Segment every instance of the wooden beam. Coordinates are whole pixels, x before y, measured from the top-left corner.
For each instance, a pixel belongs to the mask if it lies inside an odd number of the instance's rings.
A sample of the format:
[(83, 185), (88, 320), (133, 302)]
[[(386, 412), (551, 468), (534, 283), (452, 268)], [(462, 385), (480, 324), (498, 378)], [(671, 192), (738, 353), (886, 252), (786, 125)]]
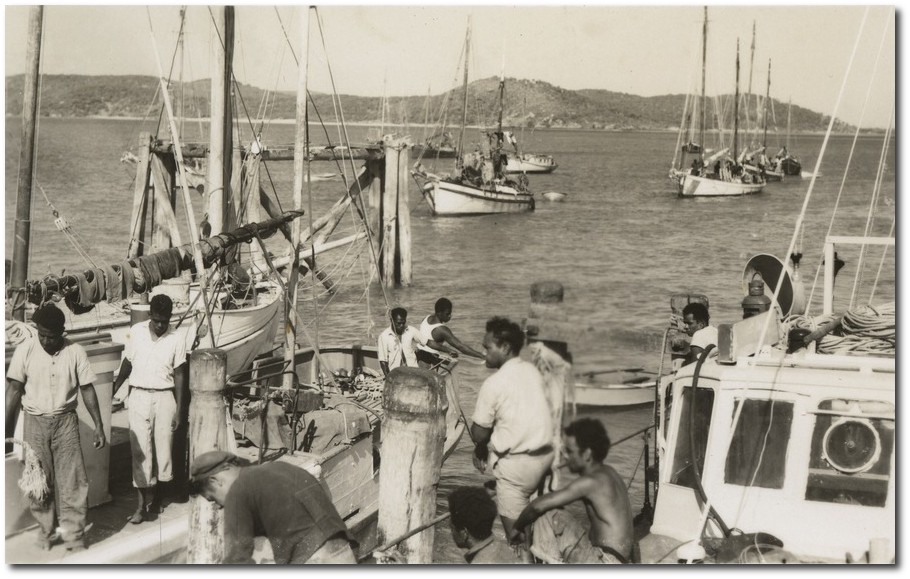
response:
[(411, 146), (410, 140), (406, 138), (400, 141), (400, 147), (398, 151), (398, 204), (397, 208), (398, 224), (398, 259), (399, 283), (403, 286), (410, 286), (412, 282), (412, 261), (410, 207), (409, 205), (410, 157), (409, 151)]
[(174, 209), (171, 203), (171, 183), (164, 162), (158, 155), (154, 155), (152, 159), (151, 175), (153, 183), (155, 215), (155, 224), (154, 229), (155, 235), (154, 246), (156, 252), (170, 247), (182, 245), (181, 237)]

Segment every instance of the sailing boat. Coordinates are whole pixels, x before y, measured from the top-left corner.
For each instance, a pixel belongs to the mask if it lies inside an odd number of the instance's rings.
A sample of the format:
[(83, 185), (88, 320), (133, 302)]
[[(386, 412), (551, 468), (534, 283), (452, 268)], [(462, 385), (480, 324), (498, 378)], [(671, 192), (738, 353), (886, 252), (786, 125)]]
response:
[[(816, 179), (811, 180), (788, 247), (789, 264), (765, 253), (750, 259), (743, 273), (743, 286), (760, 279), (763, 283), (765, 310), (736, 323), (719, 325), (717, 346), (709, 346), (697, 361), (659, 379), (655, 417), (659, 473), (654, 483), (657, 499), (649, 532), (640, 542), (642, 562), (787, 563), (849, 563), (894, 564), (897, 551), (896, 350), (895, 302), (874, 298), (896, 279), (887, 272), (886, 257), (893, 266), (895, 216), (893, 205), (879, 203), (878, 186), (871, 192), (867, 222), (860, 236), (848, 230), (834, 236), (830, 228), (816, 257), (822, 281), (821, 315), (810, 316), (802, 295), (796, 250), (805, 230), (804, 224)], [(852, 288), (835, 294), (835, 279), (839, 266), (834, 247), (859, 249)], [(889, 234), (874, 236), (872, 223), (877, 211), (892, 222)], [(838, 110), (833, 111), (815, 168), (820, 166)], [(878, 167), (882, 171), (891, 134), (889, 127)], [(880, 254), (863, 265), (863, 255)], [(832, 214), (830, 224), (846, 223)]]
[(527, 184), (527, 178), (523, 176), (516, 181), (506, 177), (505, 137), (502, 127), (503, 101), (505, 78), (501, 76), (499, 86), (500, 98), (497, 130), (485, 133), (485, 139), (474, 152), (466, 153), (464, 146), (464, 136), (467, 114), (468, 86), (468, 69), (471, 30), (469, 22), (465, 43), (465, 63), (463, 87), (463, 109), (461, 135), (459, 142), (459, 156), (456, 162), (456, 175), (439, 176), (423, 171), (419, 165), (411, 172), (419, 185), (425, 199), (434, 215), (455, 216), (509, 213), (532, 211), (535, 206), (534, 198)]
[[(728, 149), (723, 149), (706, 158), (705, 147), (706, 117), (706, 97), (705, 88), (708, 20), (707, 15), (707, 7), (705, 7), (702, 40), (702, 61), (701, 96), (699, 142), (684, 145), (681, 163), (671, 171), (670, 176), (676, 183), (678, 196), (684, 197), (737, 196), (762, 192), (764, 185), (764, 179), (746, 172), (735, 162), (737, 158), (739, 79), (739, 49), (737, 45), (736, 72), (736, 96), (734, 102), (734, 120), (733, 153), (732, 158), (726, 156)], [(685, 153), (693, 153), (697, 155), (688, 171), (684, 169), (686, 160)]]
[(785, 146), (779, 151), (775, 157), (775, 161), (785, 175), (790, 176), (800, 176), (802, 171), (801, 163), (798, 157), (790, 153), (791, 116), (791, 109), (792, 103), (788, 99), (787, 132)]
[[(763, 175), (767, 182), (778, 181), (782, 180), (783, 174), (780, 168), (779, 163), (770, 161), (766, 155), (767, 145), (768, 107), (770, 100), (771, 62), (769, 58), (768, 71), (768, 76), (766, 92), (762, 110), (763, 118), (763, 135), (761, 147), (757, 150), (752, 152), (746, 157), (749, 162), (744, 163), (744, 167), (750, 172)], [(758, 160), (755, 159), (755, 155), (758, 155)]]

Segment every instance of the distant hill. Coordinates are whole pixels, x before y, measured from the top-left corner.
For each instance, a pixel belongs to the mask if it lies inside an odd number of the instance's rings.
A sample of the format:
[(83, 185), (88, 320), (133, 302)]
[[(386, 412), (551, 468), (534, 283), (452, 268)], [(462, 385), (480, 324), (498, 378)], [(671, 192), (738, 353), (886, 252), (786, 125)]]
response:
[[(686, 95), (646, 97), (603, 90), (567, 90), (542, 81), (508, 78), (505, 85), (504, 124), (511, 127), (596, 129), (603, 130), (673, 130), (678, 127)], [(41, 115), (52, 117), (141, 117), (158, 113), (161, 106), (157, 78), (149, 76), (115, 76), (47, 75), (42, 78)], [(390, 97), (386, 104), (385, 123), (390, 124), (419, 124), (428, 117), (430, 124), (439, 124), (444, 118), (448, 127), (460, 125), (463, 97), (461, 88), (446, 93), (430, 96)], [(473, 81), (469, 86), (467, 120), (470, 125), (495, 125), (499, 91), (497, 77)], [(345, 117), (348, 122), (379, 123), (382, 118), (380, 97), (340, 95)], [(209, 80), (199, 80), (171, 87), (172, 99), (184, 94), (186, 116), (209, 116)], [(796, 132), (826, 131), (829, 117), (795, 105), (791, 112), (791, 131)], [(270, 119), (293, 119), (295, 114), (295, 95), (289, 91), (270, 94)], [(21, 115), (23, 75), (6, 77), (6, 115)], [(266, 90), (242, 84), (238, 90), (247, 111), (254, 116), (264, 99)], [(317, 109), (324, 120), (335, 121), (330, 94), (312, 93)], [(777, 130), (786, 130), (787, 104), (773, 100)], [(723, 116), (726, 129), (732, 129), (732, 106), (727, 105)], [(838, 121), (834, 129), (839, 132), (852, 131), (853, 127)], [(729, 95), (717, 100), (729, 102), (733, 97)], [(709, 106), (710, 120), (714, 114)]]

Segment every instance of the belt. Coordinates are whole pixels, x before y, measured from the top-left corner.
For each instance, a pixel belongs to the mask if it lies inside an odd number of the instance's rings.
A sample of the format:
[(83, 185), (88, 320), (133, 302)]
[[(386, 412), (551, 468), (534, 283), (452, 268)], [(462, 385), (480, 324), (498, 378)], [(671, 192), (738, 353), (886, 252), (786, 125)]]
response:
[(544, 455), (553, 452), (553, 445), (547, 445), (538, 449), (531, 451), (514, 452), (500, 453), (496, 451), (492, 451), (501, 458), (508, 456), (520, 456), (525, 455), (534, 457)]
[(629, 557), (623, 555), (616, 550), (610, 547), (604, 546), (598, 546), (597, 548), (607, 555), (611, 555), (619, 560), (621, 564), (629, 564), (630, 562)]
[(171, 392), (175, 389), (173, 387), (167, 388), (150, 388), (139, 386), (130, 385), (130, 388), (137, 389), (145, 391), (154, 392)]

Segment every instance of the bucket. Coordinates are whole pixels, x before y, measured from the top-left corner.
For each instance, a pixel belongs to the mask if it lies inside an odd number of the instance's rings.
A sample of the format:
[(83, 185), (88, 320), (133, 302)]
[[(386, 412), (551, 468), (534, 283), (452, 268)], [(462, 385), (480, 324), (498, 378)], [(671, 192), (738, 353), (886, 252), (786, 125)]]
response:
[(130, 313), (130, 322), (131, 326), (149, 319), (150, 317), (150, 305), (146, 304), (131, 304)]
[(174, 304), (189, 304), (189, 281), (181, 278), (164, 280), (150, 291), (150, 297), (161, 294), (166, 295), (171, 298)]

